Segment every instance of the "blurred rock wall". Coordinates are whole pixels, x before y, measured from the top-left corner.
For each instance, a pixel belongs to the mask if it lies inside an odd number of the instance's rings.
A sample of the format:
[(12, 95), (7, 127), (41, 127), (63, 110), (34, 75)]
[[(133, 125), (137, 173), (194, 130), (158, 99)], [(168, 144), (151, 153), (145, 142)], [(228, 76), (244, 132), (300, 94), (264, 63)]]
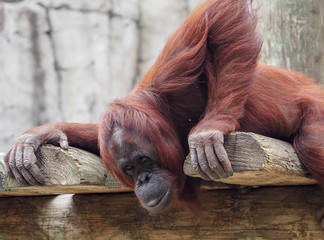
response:
[[(136, 84), (144, 73), (154, 61), (170, 34), (179, 26), (200, 0), (54, 0), (26, 0), (18, 3), (0, 3), (3, 10), (5, 22), (0, 37), (0, 151), (6, 151), (14, 140), (23, 132), (31, 127), (51, 121), (96, 122), (112, 100), (126, 95)], [(260, 27), (264, 33), (265, 45), (262, 54), (262, 61), (276, 65), (305, 72), (319, 81), (323, 79), (323, 51), (320, 45), (323, 41), (324, 1), (318, 0), (309, 1), (301, 0), (291, 1), (269, 0), (259, 0), (254, 3), (260, 6)], [(297, 53), (304, 50), (303, 44), (307, 45), (306, 53)], [(316, 51), (316, 56), (310, 58), (307, 54), (313, 54)]]
[(177, 28), (196, 5), (198, 1), (178, 0), (68, 0), (31, 0), (18, 3), (3, 3), (5, 19), (4, 28), (0, 36), (0, 151), (6, 151), (14, 139), (27, 129), (51, 121), (92, 122), (97, 122), (100, 116), (113, 99), (125, 96), (135, 85), (143, 74), (154, 61), (170, 34)]

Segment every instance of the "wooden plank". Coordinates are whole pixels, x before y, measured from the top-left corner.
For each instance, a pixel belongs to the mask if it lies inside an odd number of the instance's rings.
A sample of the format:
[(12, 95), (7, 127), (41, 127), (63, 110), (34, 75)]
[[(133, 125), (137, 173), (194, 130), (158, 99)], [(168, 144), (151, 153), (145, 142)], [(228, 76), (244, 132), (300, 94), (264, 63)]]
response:
[[(278, 185), (302, 185), (315, 184), (316, 180), (312, 178), (310, 174), (299, 160), (291, 144), (286, 142), (252, 133), (236, 132), (228, 135), (225, 139), (224, 146), (227, 152), (233, 168), (234, 174), (233, 176), (225, 179), (220, 179), (219, 182), (231, 184), (237, 184), (251, 186)], [(188, 156), (184, 165), (184, 171), (187, 175), (197, 177), (197, 172), (192, 168), (190, 156)]]
[(273, 187), (253, 188), (246, 194), (241, 194), (232, 189), (205, 192), (202, 196), (203, 211), (205, 218), (201, 220), (191, 216), (188, 212), (180, 210), (173, 210), (161, 215), (152, 215), (140, 207), (136, 197), (131, 193), (107, 194), (69, 195), (38, 197), (24, 197), (0, 198), (0, 239), (81, 239), (85, 240), (96, 239), (139, 239), (143, 240), (150, 239), (268, 239), (314, 239), (319, 240), (324, 239), (324, 232), (315, 219), (314, 215), (317, 209), (324, 201), (324, 197), (317, 185), (311, 186), (287, 187)]

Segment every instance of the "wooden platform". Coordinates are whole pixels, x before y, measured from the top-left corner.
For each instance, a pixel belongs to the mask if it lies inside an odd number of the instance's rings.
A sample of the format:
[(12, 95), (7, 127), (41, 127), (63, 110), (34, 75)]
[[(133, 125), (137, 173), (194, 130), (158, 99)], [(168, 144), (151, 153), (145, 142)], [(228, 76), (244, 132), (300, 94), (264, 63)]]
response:
[[(233, 133), (226, 138), (225, 146), (235, 172), (234, 176), (217, 182), (205, 182), (204, 189), (215, 189), (206, 191), (201, 196), (205, 219), (197, 219), (184, 210), (173, 209), (161, 215), (153, 216), (141, 207), (131, 190), (120, 185), (105, 169), (99, 157), (72, 147), (68, 151), (52, 146), (43, 146), (37, 154), (42, 171), (46, 174), (46, 186), (22, 186), (5, 174), (3, 162), (0, 161), (0, 228), (0, 239), (286, 239), (324, 239), (324, 230), (315, 219), (316, 210), (324, 203), (324, 195), (315, 181), (299, 161), (290, 144), (281, 141), (250, 133)], [(189, 157), (183, 167), (187, 175), (197, 176), (190, 164)], [(225, 183), (254, 186), (246, 188), (240, 187), (238, 189)]]
[(208, 191), (202, 197), (205, 219), (200, 220), (181, 210), (173, 210), (163, 215), (153, 216), (140, 207), (138, 201), (132, 193), (46, 196), (42, 197), (20, 197), (0, 198), (0, 239), (80, 239), (84, 240), (103, 239), (136, 239), (140, 240), (167, 239), (269, 239), (281, 240), (300, 239), (319, 240), (324, 239), (324, 231), (319, 225), (314, 217), (316, 210), (324, 201), (324, 197), (319, 190), (318, 186), (301, 186), (299, 187), (269, 187), (255, 188), (244, 194), (240, 193), (233, 189)]

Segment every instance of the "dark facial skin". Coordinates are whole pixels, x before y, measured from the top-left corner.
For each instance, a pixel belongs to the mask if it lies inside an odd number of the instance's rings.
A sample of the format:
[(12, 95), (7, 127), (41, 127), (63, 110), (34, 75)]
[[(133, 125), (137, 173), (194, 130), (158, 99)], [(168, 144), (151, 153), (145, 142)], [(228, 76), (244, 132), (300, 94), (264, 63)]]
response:
[(134, 192), (143, 206), (145, 208), (151, 212), (159, 212), (169, 207), (178, 194), (176, 179), (171, 172), (165, 169), (161, 168), (159, 158), (155, 148), (149, 140), (143, 136), (140, 140), (141, 146), (140, 148), (133, 140), (132, 134), (120, 128), (116, 127), (110, 141), (109, 145), (112, 150), (114, 158), (121, 173), (125, 175), (133, 181), (135, 185)]

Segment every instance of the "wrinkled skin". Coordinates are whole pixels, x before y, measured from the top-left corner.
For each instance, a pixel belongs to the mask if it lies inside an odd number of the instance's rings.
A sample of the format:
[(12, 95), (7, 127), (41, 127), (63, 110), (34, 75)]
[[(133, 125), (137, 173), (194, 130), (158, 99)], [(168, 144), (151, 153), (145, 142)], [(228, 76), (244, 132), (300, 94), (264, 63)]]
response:
[(223, 145), (224, 143), (224, 137), (222, 133), (218, 131), (207, 131), (205, 132), (194, 133), (190, 135), (188, 140), (192, 165), (195, 171), (205, 180), (216, 180), (222, 178), (226, 178), (233, 175), (233, 171), (229, 160), (226, 152)]
[[(120, 128), (116, 128), (110, 142), (109, 146), (113, 151), (116, 162), (120, 173), (125, 175), (135, 184), (134, 191), (143, 207), (152, 212), (160, 212), (172, 206), (179, 196), (180, 183), (178, 177), (160, 166), (160, 160), (155, 148), (147, 138), (143, 137), (137, 142), (141, 142), (141, 147), (134, 140), (134, 136)], [(68, 149), (69, 144), (78, 147), (79, 143), (82, 139), (78, 138), (78, 142), (74, 141), (72, 129), (79, 129), (90, 132), (94, 139), (97, 133), (97, 126), (88, 124), (50, 123), (27, 131), (16, 141), (5, 157), (5, 164), (7, 172), (21, 183), (25, 185), (37, 185), (45, 183), (45, 178), (38, 165), (38, 161), (35, 154), (39, 147), (45, 144), (50, 143), (59, 146), (64, 149)], [(210, 132), (199, 134), (192, 134), (189, 138), (189, 145), (194, 167), (199, 170), (200, 176), (207, 180), (216, 179), (230, 176), (232, 172), (231, 166), (223, 146), (223, 135), (215, 130)]]
[(19, 182), (25, 185), (35, 185), (44, 184), (45, 180), (44, 176), (41, 172), (37, 163), (37, 159), (35, 153), (41, 145), (48, 143), (58, 145), (65, 150), (69, 148), (67, 136), (61, 131), (55, 128), (54, 124), (49, 124), (45, 127), (41, 127), (35, 128), (26, 132), (26, 133), (19, 137), (10, 150), (5, 156), (4, 160), (7, 173), (11, 176), (16, 178)]
[(21, 183), (25, 185), (37, 185), (45, 183), (45, 178), (38, 165), (39, 164), (35, 154), (40, 146), (47, 144), (52, 144), (60, 147), (66, 150), (70, 145), (76, 147), (98, 154), (97, 140), (98, 130), (98, 126), (95, 124), (87, 124), (67, 123), (64, 122), (60, 123), (49, 123), (42, 126), (36, 127), (27, 131), (22, 135), (18, 139), (7, 153), (4, 159), (6, 171), (11, 176), (16, 178)]
[[(126, 175), (135, 185), (134, 190), (136, 195), (143, 206), (145, 208), (151, 212), (155, 213), (166, 209), (171, 206), (174, 201), (178, 198), (178, 190), (179, 184), (176, 177), (168, 170), (161, 168), (160, 164), (160, 160), (155, 148), (146, 137), (135, 138), (138, 140), (133, 142), (134, 136), (121, 128), (116, 128), (108, 146), (113, 150), (113, 157), (121, 174)], [(142, 143), (140, 148), (136, 142)]]

